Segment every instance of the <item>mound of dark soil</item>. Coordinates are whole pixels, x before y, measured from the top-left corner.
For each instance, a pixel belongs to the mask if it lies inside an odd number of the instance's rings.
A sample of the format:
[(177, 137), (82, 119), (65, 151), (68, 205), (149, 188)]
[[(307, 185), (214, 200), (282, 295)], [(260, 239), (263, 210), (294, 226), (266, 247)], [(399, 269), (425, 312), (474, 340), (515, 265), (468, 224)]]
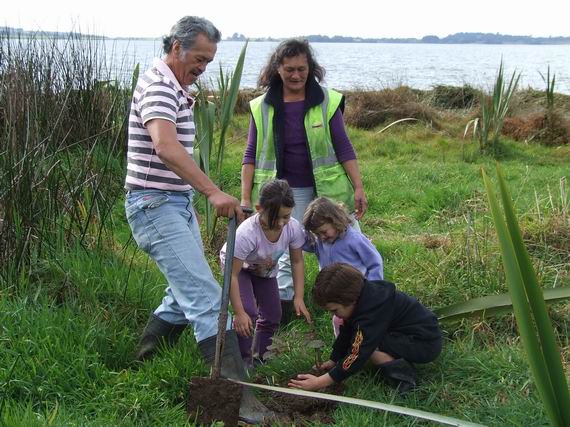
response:
[[(265, 405), (276, 414), (276, 418), (266, 425), (269, 426), (280, 422), (284, 425), (307, 426), (315, 423), (330, 424), (334, 422), (332, 414), (338, 404), (331, 401), (276, 392), (272, 392), (263, 396)], [(334, 384), (320, 392), (331, 394), (338, 395), (343, 395), (344, 388), (342, 384)], [(321, 375), (322, 372), (311, 371), (315, 375)], [(284, 383), (283, 387), (287, 387)]]
[(208, 378), (194, 377), (190, 379), (189, 390), (189, 395), (187, 405), (187, 410), (189, 421), (194, 422), (198, 425), (210, 426), (215, 421), (222, 421), (226, 427), (238, 425), (239, 411), (242, 392), (242, 386), (226, 379), (222, 378), (215, 380)]

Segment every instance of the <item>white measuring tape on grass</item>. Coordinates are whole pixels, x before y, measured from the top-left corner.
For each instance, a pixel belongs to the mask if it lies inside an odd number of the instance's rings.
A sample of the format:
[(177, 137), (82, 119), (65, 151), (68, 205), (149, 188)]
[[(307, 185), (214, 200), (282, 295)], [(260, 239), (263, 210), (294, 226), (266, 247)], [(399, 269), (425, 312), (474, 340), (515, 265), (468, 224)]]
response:
[(302, 390), (265, 385), (245, 382), (231, 379), (233, 381), (242, 385), (250, 387), (299, 396), (308, 397), (356, 405), (411, 416), (453, 426), (462, 427), (484, 427), (480, 424), (474, 423), (427, 412), (422, 410), (412, 409), (394, 405), (361, 399)]

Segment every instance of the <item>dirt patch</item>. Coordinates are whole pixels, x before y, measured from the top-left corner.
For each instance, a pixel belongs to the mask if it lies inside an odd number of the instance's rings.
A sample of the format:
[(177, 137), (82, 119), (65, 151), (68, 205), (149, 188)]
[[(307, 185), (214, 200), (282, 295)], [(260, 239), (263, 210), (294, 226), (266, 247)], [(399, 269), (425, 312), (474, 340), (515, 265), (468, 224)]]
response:
[[(332, 415), (338, 404), (339, 403), (326, 400), (292, 395), (276, 392), (271, 392), (263, 396), (263, 403), (276, 414), (276, 418), (265, 426), (282, 425), (308, 426), (316, 424), (331, 424), (335, 421)], [(334, 384), (322, 390), (320, 392), (337, 395), (342, 395), (345, 387), (341, 384)], [(322, 375), (322, 372), (315, 372), (313, 369), (310, 373), (316, 375)], [(280, 386), (287, 387), (286, 382)]]
[(420, 240), (425, 247), (429, 249), (436, 249), (441, 248), (448, 249), (451, 245), (451, 240), (448, 236), (440, 235), (425, 234), (420, 237)]
[(187, 405), (187, 413), (190, 421), (200, 425), (209, 426), (215, 421), (222, 421), (226, 427), (238, 425), (240, 403), (242, 392), (242, 386), (226, 379), (221, 378), (214, 380), (208, 378), (194, 377), (190, 379), (189, 390), (189, 395)]

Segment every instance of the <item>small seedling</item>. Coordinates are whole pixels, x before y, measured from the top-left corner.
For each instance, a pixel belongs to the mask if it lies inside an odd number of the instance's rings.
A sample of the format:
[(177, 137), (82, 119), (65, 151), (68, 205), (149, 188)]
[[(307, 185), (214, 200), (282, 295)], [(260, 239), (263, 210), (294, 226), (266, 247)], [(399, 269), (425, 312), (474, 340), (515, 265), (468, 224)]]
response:
[(267, 352), (263, 354), (263, 359), (266, 360), (274, 359), (281, 354), (285, 353), (288, 349), (288, 345), (282, 340), (276, 337), (272, 337), (272, 344), (267, 347)]
[(322, 349), (325, 345), (325, 343), (321, 340), (316, 339), (318, 340), (312, 340), (306, 345), (310, 348), (314, 349), (315, 361), (315, 366), (319, 368), (322, 364), (322, 359), (321, 355), (322, 353)]
[(314, 327), (306, 334), (305, 338), (306, 346), (314, 350), (315, 364), (316, 367), (320, 367), (322, 363), (322, 350), (325, 345), (325, 343), (321, 340), (319, 338)]

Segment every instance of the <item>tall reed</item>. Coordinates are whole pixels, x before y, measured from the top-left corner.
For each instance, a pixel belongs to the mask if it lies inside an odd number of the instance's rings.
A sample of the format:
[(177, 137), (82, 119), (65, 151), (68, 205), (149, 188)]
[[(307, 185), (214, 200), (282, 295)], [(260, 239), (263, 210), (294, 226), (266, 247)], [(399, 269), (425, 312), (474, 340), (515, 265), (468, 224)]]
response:
[(10, 38), (5, 35), (0, 38), (0, 279), (8, 280), (7, 271), (18, 272), (38, 258), (51, 257), (57, 245), (81, 245), (87, 249), (100, 242), (108, 226), (111, 209), (120, 193), (120, 183), (114, 178), (123, 162), (125, 117), (130, 88), (125, 89), (111, 77), (116, 71), (105, 60), (105, 46), (102, 40), (70, 34), (66, 39), (26, 38)]

